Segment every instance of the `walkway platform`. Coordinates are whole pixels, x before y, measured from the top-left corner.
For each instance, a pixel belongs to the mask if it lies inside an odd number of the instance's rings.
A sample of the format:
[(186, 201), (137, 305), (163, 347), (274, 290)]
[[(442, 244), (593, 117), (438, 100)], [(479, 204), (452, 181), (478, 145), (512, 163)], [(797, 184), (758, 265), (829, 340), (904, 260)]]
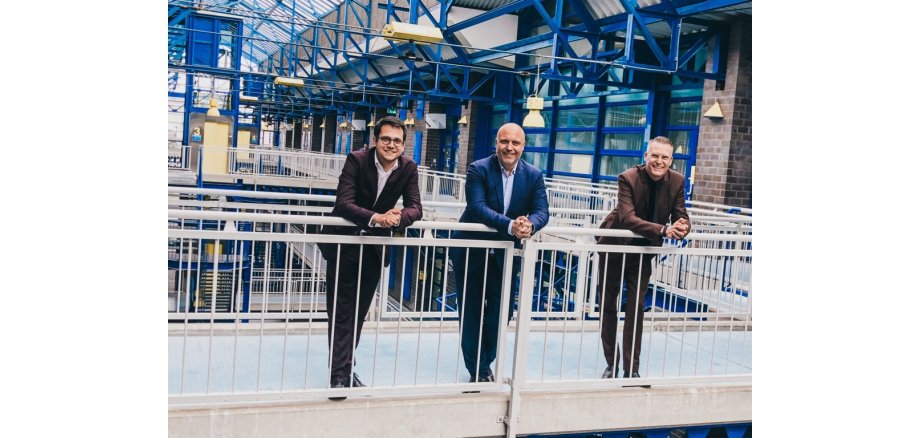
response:
[[(277, 327), (259, 337), (259, 330), (220, 330), (212, 337), (172, 324), (169, 347), (170, 436), (303, 436), (306, 430), (309, 436), (504, 436), (503, 415), (507, 415), (511, 386), (501, 383), (467, 384), (468, 374), (460, 361), (456, 324), (449, 323), (439, 331), (421, 329), (416, 334), (403, 328), (400, 335), (368, 322), (358, 349), (356, 371), (368, 387), (346, 390), (350, 395), (344, 402), (329, 401), (325, 323), (313, 323), (313, 334), (291, 329), (286, 337)], [(640, 380), (598, 378), (605, 367), (597, 331), (532, 331), (528, 347), (527, 384), (522, 388), (518, 434), (565, 433), (751, 421), (751, 331), (700, 331), (666, 332), (647, 327)], [(502, 380), (512, 375), (510, 358), (514, 351), (514, 333), (507, 333), (504, 368), (498, 377)], [(674, 376), (700, 376), (675, 384)], [(739, 358), (739, 351), (746, 352), (741, 363), (726, 358)], [(182, 391), (206, 396), (178, 396)], [(633, 383), (645, 383), (651, 387), (629, 387)], [(479, 392), (467, 393), (473, 385)]]

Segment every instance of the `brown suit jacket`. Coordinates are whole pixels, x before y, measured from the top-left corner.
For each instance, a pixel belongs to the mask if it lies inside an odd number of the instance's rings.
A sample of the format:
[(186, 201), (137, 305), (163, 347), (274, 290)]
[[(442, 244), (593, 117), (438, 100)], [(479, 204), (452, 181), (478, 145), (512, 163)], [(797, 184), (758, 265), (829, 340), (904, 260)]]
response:
[[(648, 207), (649, 191), (652, 181), (647, 172), (645, 164), (632, 167), (618, 176), (617, 206), (606, 217), (599, 228), (606, 229), (624, 229), (632, 231), (644, 237), (634, 239), (603, 236), (598, 238), (598, 243), (619, 245), (662, 246), (663, 239), (660, 233), (663, 225), (681, 218), (689, 220), (684, 203), (685, 179), (683, 175), (670, 169), (661, 181), (656, 196), (656, 203), (653, 215), (648, 215)], [(652, 217), (651, 222), (641, 217)]]
[[(334, 226), (324, 226), (323, 234), (356, 235), (362, 231), (372, 235), (389, 235), (389, 229), (373, 228), (367, 226), (374, 213), (384, 213), (395, 206), (400, 197), (404, 198), (400, 223), (397, 229), (401, 230), (422, 218), (422, 206), (420, 198), (417, 165), (411, 160), (401, 155), (398, 159), (398, 167), (389, 176), (379, 197), (376, 201), (378, 173), (374, 158), (376, 147), (351, 152), (347, 157), (337, 187), (335, 205), (331, 215), (344, 218), (356, 224), (356, 227)], [(326, 256), (326, 251), (336, 245), (320, 244), (320, 248)]]

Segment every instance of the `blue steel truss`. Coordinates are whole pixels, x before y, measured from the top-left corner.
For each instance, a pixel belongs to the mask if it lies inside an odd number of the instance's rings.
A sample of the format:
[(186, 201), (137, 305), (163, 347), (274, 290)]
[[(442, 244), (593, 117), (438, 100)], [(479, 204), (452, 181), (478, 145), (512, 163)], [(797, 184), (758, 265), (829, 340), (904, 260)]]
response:
[[(329, 112), (352, 112), (374, 108), (406, 108), (405, 99), (454, 104), (472, 101), (515, 103), (550, 82), (558, 84), (559, 93), (546, 99), (613, 95), (631, 91), (698, 87), (703, 79), (724, 79), (725, 25), (705, 14), (750, 3), (742, 0), (664, 0), (650, 7), (640, 7), (636, 0), (616, 0), (625, 12), (596, 18), (591, 0), (516, 0), (456, 23), (447, 24), (451, 8), (462, 1), (447, 0), (430, 7), (418, 0), (217, 0), (204, 3), (187, 0), (168, 0), (168, 58), (171, 69), (239, 77), (247, 74), (251, 81), (263, 81), (258, 102), (253, 104), (264, 116), (287, 119)], [(191, 67), (188, 60), (189, 17), (194, 13), (234, 16), (243, 22), (240, 66), (235, 69)], [(462, 47), (457, 33), (510, 13), (534, 18), (533, 26), (545, 25), (550, 31), (488, 49)], [(443, 31), (443, 44), (423, 45), (410, 41), (387, 41), (386, 48), (373, 50), (370, 43), (380, 32), (371, 28), (375, 7), (384, 14), (386, 22), (431, 22)], [(278, 75), (304, 79), (306, 88), (275, 86), (272, 79)], [(692, 61), (701, 54), (714, 57), (709, 71)], [(494, 62), (515, 54), (515, 68), (509, 68)], [(552, 56), (533, 56), (534, 51), (548, 48)], [(504, 88), (509, 76), (516, 91), (509, 94)], [(694, 26), (694, 32), (681, 34), (685, 26)], [(663, 75), (677, 80), (660, 80)], [(594, 91), (583, 92), (588, 84)]]

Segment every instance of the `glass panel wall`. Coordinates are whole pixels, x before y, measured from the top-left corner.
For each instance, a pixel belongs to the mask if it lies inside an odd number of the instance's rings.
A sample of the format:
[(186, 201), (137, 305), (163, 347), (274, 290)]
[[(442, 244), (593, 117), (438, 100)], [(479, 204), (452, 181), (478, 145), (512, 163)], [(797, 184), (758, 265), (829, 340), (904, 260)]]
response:
[(619, 150), (640, 151), (644, 151), (644, 133), (628, 133), (616, 132), (618, 133), (606, 134), (604, 136), (603, 150)]
[(526, 162), (532, 165), (545, 172), (547, 169), (547, 165), (548, 153), (544, 152), (531, 152), (525, 151), (522, 155), (522, 159)]
[(644, 127), (646, 119), (646, 104), (640, 104), (638, 105), (625, 105), (609, 106), (606, 112), (605, 127)]
[(689, 131), (683, 130), (669, 130), (667, 133), (667, 137), (671, 140), (674, 151), (674, 155), (684, 155), (689, 154), (690, 149), (689, 146), (691, 134)]
[(626, 170), (636, 165), (641, 164), (643, 160), (642, 157), (628, 156), (602, 156), (600, 162), (599, 175), (614, 177)]
[(573, 173), (591, 175), (593, 163), (593, 155), (560, 153), (557, 152), (554, 156), (554, 172), (560, 172)]
[(598, 113), (596, 108), (578, 108), (574, 109), (559, 109), (558, 128), (593, 128), (597, 126), (598, 118)]
[(676, 102), (671, 104), (669, 108), (669, 116), (668, 125), (675, 126), (698, 126), (701, 112), (701, 101), (690, 101), (688, 102)]
[(595, 139), (596, 135), (594, 131), (558, 132), (556, 136), (556, 149), (561, 150), (584, 151), (593, 152), (595, 148)]
[[(629, 168), (642, 163), (648, 134), (653, 123), (647, 92), (596, 96), (595, 86), (580, 88), (578, 95), (556, 100), (547, 100), (541, 114), (546, 124), (546, 128), (525, 128), (527, 145), (522, 158), (554, 178), (563, 177), (590, 178), (593, 182), (614, 183), (617, 176)], [(662, 134), (670, 138), (674, 146), (674, 158), (672, 169), (687, 176), (695, 162), (695, 150), (702, 108), (700, 101), (701, 90), (674, 90), (672, 97), (666, 104), (667, 112)], [(493, 136), (498, 128), (507, 121), (507, 105), (494, 105), (490, 117), (490, 128)], [(551, 95), (559, 96), (567, 93), (559, 82), (552, 83)], [(528, 113), (525, 109), (514, 107), (518, 123)], [(490, 137), (489, 154), (493, 149), (493, 141)], [(519, 101), (513, 105), (524, 105)]]

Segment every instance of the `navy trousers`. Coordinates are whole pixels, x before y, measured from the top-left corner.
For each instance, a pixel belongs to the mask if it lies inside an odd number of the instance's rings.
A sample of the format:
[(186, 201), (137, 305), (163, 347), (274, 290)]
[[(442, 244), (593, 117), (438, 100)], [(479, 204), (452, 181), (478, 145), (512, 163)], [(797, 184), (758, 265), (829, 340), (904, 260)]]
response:
[[(492, 250), (481, 248), (451, 248), (450, 255), (456, 288), (457, 300), (461, 323), (461, 347), (465, 365), (471, 376), (484, 376), (489, 374), (491, 363), (496, 360), (501, 307), (501, 292), (504, 263), (504, 250)], [(511, 291), (508, 306), (508, 322), (512, 315), (513, 304), (519, 287), (520, 259), (515, 258), (512, 264)]]

